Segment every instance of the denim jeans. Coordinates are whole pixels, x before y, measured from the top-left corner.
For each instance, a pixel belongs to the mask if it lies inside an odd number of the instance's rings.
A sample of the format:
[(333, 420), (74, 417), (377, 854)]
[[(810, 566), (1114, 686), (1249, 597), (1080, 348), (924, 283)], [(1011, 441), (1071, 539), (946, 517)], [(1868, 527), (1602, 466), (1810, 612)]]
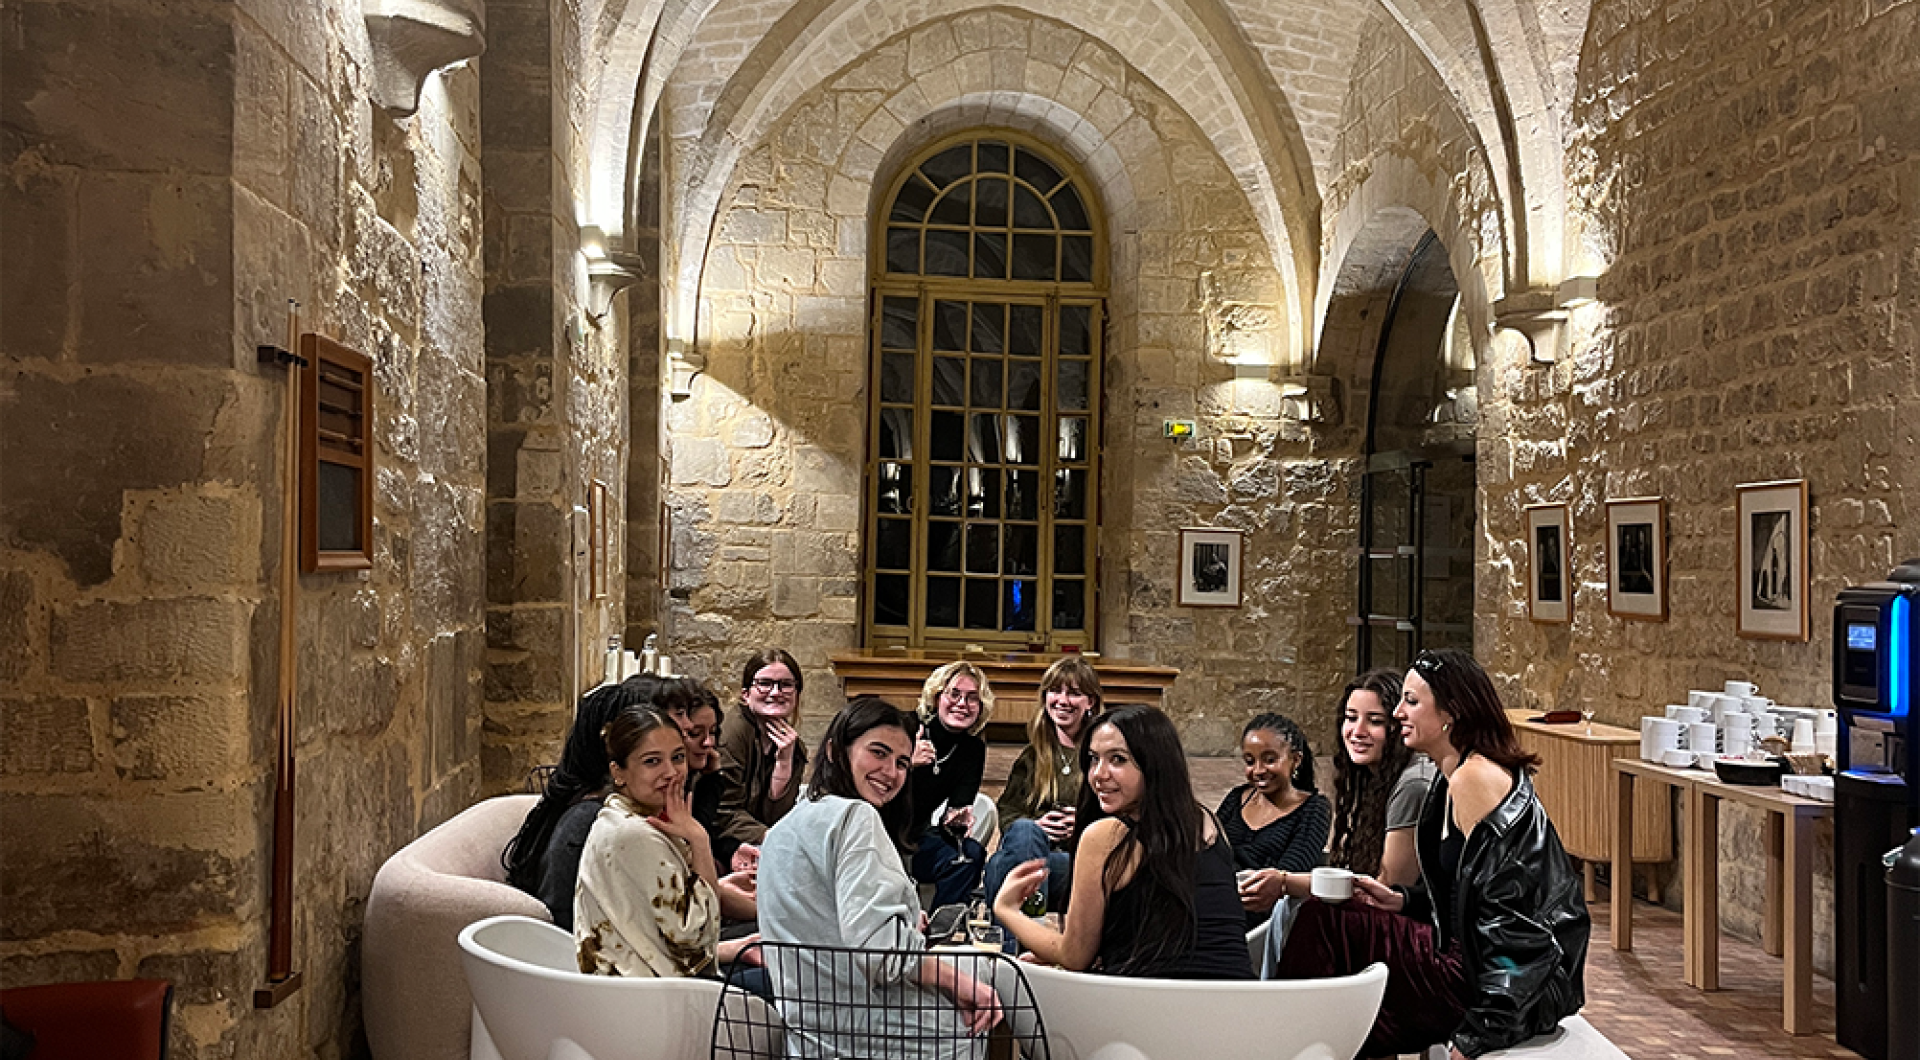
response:
[(953, 837), (939, 829), (931, 829), (922, 835), (911, 865), (913, 878), (918, 882), (933, 885), (935, 889), (932, 907), (970, 902), (974, 887), (978, 884), (986, 857), (985, 849), (971, 838), (961, 836), (956, 847)]
[[(1054, 851), (1047, 836), (1032, 819), (1021, 818), (1004, 829), (999, 847), (987, 861), (985, 872), (985, 895), (990, 908), (1004, 881), (1014, 868), (1028, 861), (1044, 858), (1048, 866), (1047, 892), (1049, 910), (1062, 911), (1067, 907), (1071, 876), (1071, 855), (1064, 851)], [(1013, 944), (1009, 939), (1009, 953)]]

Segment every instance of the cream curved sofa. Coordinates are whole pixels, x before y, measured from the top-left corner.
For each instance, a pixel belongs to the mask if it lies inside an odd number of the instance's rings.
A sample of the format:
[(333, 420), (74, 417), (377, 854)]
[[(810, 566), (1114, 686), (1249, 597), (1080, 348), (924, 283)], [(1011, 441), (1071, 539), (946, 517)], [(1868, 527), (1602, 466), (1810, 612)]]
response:
[(472, 1040), (473, 1008), (458, 942), (460, 932), (475, 921), (506, 913), (550, 922), (550, 915), (541, 901), (506, 883), (500, 854), (538, 798), (532, 795), (507, 795), (481, 801), (429, 831), (388, 859), (375, 877), (368, 897), (362, 945), (362, 1006), (370, 1051), (375, 1060), (464, 1060), (495, 1055), (490, 1044)]

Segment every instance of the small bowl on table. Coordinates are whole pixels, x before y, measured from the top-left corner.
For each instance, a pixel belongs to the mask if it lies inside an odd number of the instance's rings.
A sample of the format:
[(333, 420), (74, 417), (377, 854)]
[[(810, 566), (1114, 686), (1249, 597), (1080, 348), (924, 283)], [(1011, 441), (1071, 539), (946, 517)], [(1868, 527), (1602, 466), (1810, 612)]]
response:
[(1774, 759), (1750, 759), (1718, 757), (1713, 760), (1714, 771), (1722, 782), (1733, 785), (1748, 786), (1778, 786), (1782, 775), (1786, 769), (1784, 764)]

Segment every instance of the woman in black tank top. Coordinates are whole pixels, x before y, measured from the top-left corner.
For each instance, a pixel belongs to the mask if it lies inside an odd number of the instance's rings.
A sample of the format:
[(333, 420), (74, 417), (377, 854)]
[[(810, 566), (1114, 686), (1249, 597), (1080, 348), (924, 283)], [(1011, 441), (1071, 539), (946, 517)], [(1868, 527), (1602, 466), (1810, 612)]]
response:
[(1218, 822), (1195, 802), (1178, 733), (1162, 711), (1131, 704), (1114, 709), (1083, 733), (1078, 755), (1084, 779), (1075, 815), (1080, 827), (1073, 864), (1073, 899), (1061, 932), (1020, 914), (1021, 903), (1041, 885), (1047, 866), (1039, 859), (1017, 867), (995, 897), (995, 912), (1013, 936), (1040, 960), (1074, 970), (1152, 978), (1252, 978), (1231, 853)]

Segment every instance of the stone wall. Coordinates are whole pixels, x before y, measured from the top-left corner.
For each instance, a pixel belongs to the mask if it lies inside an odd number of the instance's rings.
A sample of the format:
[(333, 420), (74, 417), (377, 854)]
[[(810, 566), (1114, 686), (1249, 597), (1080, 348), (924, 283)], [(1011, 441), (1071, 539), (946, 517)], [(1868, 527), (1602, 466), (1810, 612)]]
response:
[[(177, 988), (173, 1056), (188, 1058), (359, 1054), (359, 913), (374, 871), (393, 849), (471, 800), (479, 789), (483, 485), (478, 87), (471, 69), (430, 80), (418, 114), (399, 120), (368, 102), (368, 50), (358, 0), (151, 5), (54, 2), (9, 4), (0, 33), (6, 245), (0, 340), (10, 367), (0, 395), (0, 583), (6, 627), (4, 741), (0, 767), (0, 978), (8, 984), (141, 975), (171, 979)], [(265, 975), (279, 627), (281, 369), (255, 366), (255, 345), (285, 342), (287, 299), (304, 304), (307, 325), (374, 358), (378, 476), (372, 570), (300, 578), (295, 960), (305, 987), (272, 1011), (251, 1008)]]

